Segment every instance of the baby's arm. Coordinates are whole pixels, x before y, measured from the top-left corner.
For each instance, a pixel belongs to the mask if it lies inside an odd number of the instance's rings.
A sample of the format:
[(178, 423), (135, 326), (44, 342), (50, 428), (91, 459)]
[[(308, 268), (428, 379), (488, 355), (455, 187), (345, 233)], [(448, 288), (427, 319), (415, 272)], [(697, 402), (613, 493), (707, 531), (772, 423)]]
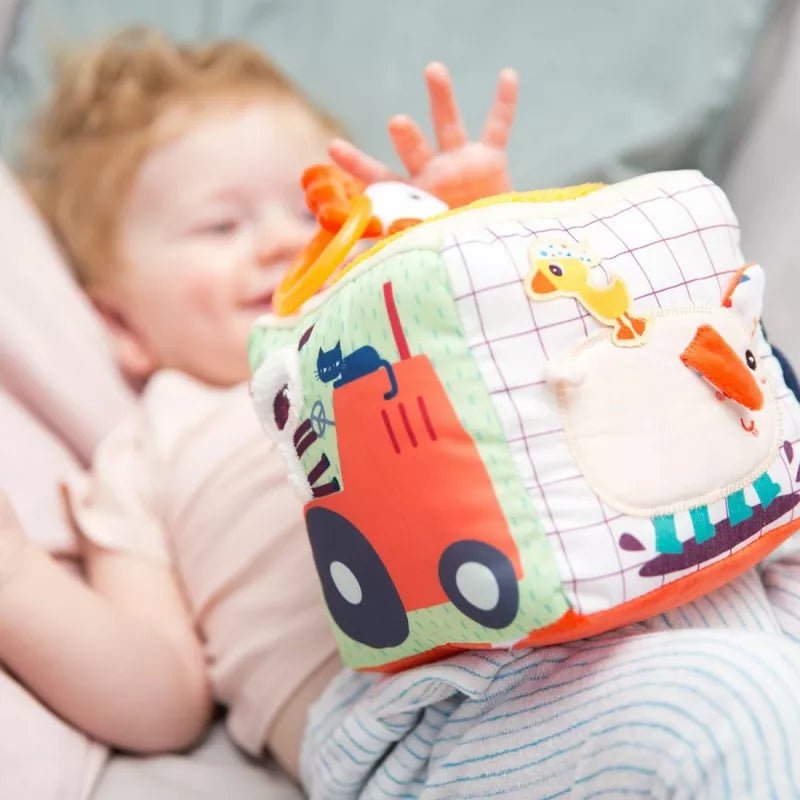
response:
[(28, 543), (6, 496), (0, 491), (0, 662), (65, 719), (99, 740), (127, 750), (150, 752), (186, 747), (200, 735), (208, 720), (211, 704), (202, 651), (195, 636), (175, 578), (168, 567), (121, 554), (108, 552), (87, 543), (87, 574), (91, 588), (78, 581), (44, 552)]
[[(431, 63), (425, 70), (433, 125), (439, 149), (435, 151), (416, 122), (406, 115), (393, 116), (389, 122), (389, 132), (398, 155), (408, 171), (411, 183), (438, 197), (453, 208), (481, 198), (510, 191), (513, 186), (509, 175), (506, 148), (517, 102), (518, 80), (515, 70), (507, 69), (500, 73), (494, 102), (488, 115), (479, 141), (469, 141), (454, 94), (448, 70), (441, 63)], [(329, 148), (330, 157), (343, 169), (367, 183), (400, 179), (392, 170), (344, 140), (334, 139)]]

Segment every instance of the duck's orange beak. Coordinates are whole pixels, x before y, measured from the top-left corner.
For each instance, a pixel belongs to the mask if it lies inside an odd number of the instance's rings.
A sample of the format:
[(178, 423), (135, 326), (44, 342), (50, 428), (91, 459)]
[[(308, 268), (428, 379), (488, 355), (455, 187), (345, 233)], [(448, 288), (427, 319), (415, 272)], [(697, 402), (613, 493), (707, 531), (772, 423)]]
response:
[(535, 294), (547, 294), (556, 290), (555, 285), (546, 277), (544, 273), (539, 270), (537, 270), (534, 275), (531, 285), (532, 292)]
[(697, 330), (692, 340), (680, 357), (684, 364), (698, 372), (725, 396), (753, 411), (760, 410), (764, 403), (763, 394), (752, 372), (741, 358), (711, 325), (701, 325)]

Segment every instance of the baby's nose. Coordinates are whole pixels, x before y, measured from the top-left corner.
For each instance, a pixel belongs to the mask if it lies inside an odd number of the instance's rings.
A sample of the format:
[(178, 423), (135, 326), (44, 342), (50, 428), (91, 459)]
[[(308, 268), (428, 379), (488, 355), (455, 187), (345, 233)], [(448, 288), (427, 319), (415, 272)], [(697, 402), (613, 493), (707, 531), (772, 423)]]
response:
[(267, 219), (263, 220), (258, 231), (256, 246), (258, 260), (265, 265), (292, 258), (301, 250), (313, 235), (315, 231), (314, 225), (308, 220), (295, 214), (283, 212), (270, 214)]

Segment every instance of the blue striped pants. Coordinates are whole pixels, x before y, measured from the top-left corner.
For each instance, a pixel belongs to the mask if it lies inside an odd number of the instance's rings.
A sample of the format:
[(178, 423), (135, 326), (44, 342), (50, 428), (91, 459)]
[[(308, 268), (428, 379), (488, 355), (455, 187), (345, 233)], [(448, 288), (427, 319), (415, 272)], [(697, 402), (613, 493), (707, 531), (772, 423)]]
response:
[(504, 651), (470, 652), (395, 676), (380, 677), (345, 672), (337, 678), (311, 711), (302, 753), (303, 779), (311, 799), (330, 800), (341, 798), (624, 798), (633, 797), (756, 800), (800, 798), (800, 556), (788, 551), (759, 571), (754, 570), (704, 598), (646, 622), (588, 640), (512, 653)]

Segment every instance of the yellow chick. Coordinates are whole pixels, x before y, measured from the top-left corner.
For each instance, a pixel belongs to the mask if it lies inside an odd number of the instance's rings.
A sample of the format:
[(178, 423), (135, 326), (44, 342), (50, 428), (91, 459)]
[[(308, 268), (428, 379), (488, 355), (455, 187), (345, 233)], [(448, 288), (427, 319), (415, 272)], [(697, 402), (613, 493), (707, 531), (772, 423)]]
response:
[(591, 256), (579, 244), (537, 239), (532, 242), (528, 252), (530, 267), (525, 279), (526, 293), (534, 300), (541, 301), (563, 296), (576, 298), (598, 321), (613, 328), (612, 339), (620, 345), (636, 345), (642, 343), (647, 327), (647, 320), (630, 314), (631, 299), (626, 286), (619, 277), (614, 276), (606, 288), (597, 288), (589, 284), (589, 270), (600, 262)]

